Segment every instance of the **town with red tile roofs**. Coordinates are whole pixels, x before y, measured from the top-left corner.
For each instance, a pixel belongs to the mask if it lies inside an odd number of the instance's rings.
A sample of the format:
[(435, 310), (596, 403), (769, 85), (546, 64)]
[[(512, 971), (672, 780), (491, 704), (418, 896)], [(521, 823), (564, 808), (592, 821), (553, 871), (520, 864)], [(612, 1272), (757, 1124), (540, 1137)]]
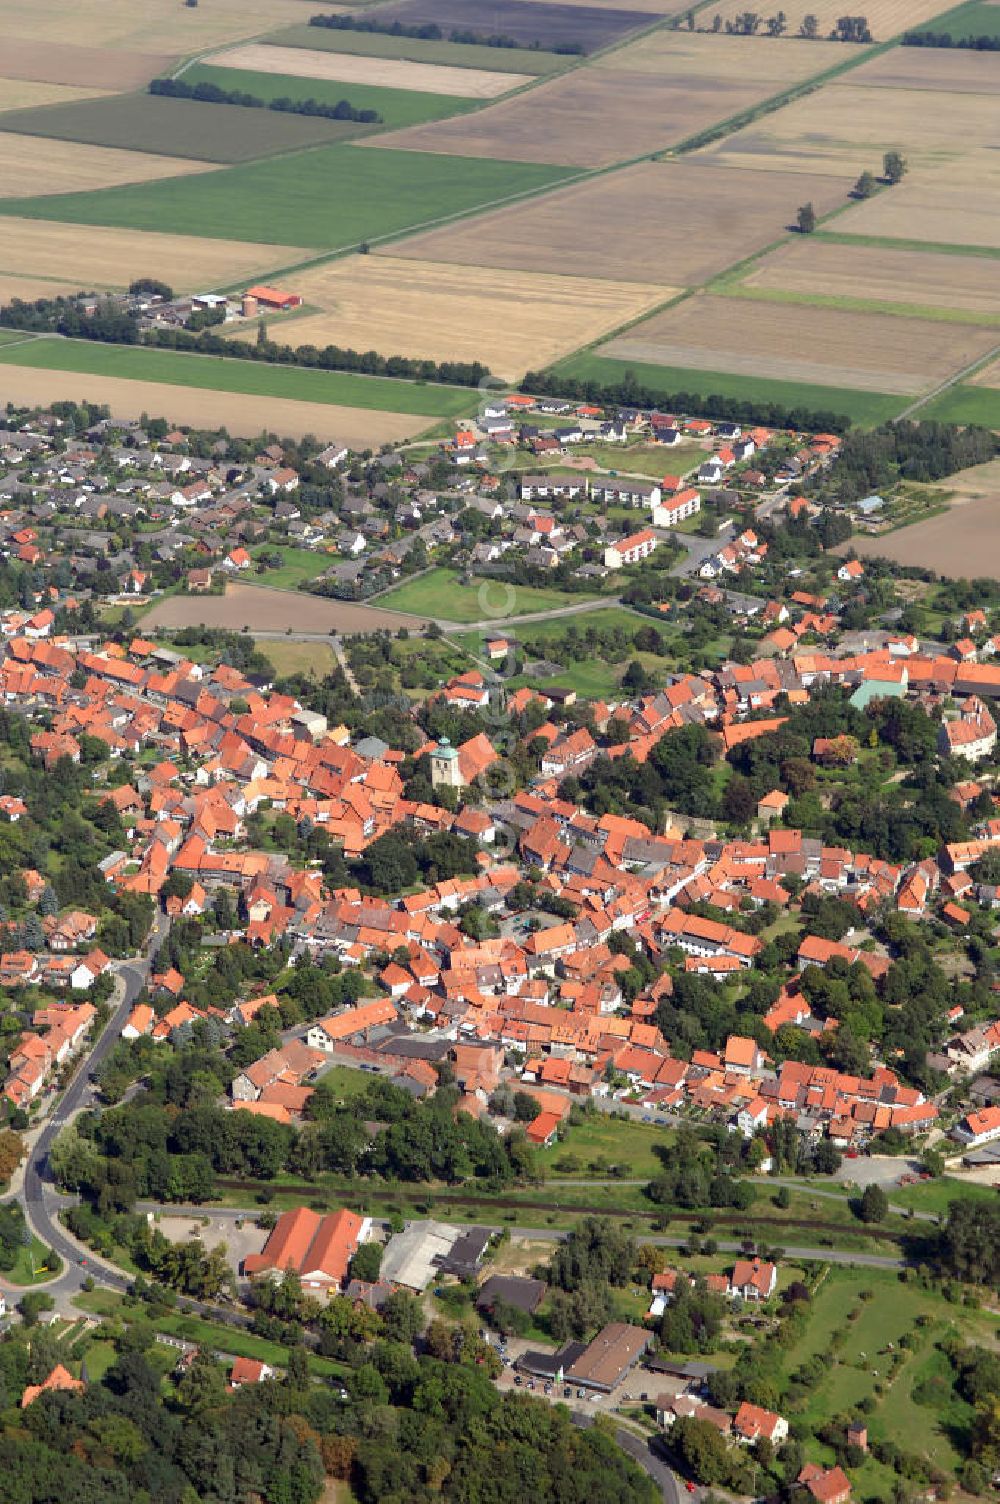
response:
[[(655, 1486), (828, 1503), (988, 1490), (997, 1444), (972, 1369), (996, 1363), (996, 1189), (1000, 1181), (1000, 790), (995, 709), (1000, 693), (1000, 585), (920, 576), (854, 550), (861, 441), (588, 407), (593, 449), (627, 429), (619, 464), (662, 443), (690, 446), (684, 475), (647, 482), (609, 471), (511, 472), (549, 452), (529, 430), (504, 449), (484, 418), (468, 465), (463, 430), (417, 460), (115, 422), (66, 409), (8, 417), (0, 535), (2, 1150), (13, 1199), (0, 1205), (0, 1287), (10, 1310), (46, 1289), (54, 1327), (96, 1315), (131, 1325), (138, 1289), (179, 1393), (211, 1358), (232, 1397), (285, 1379), (290, 1331), (348, 1398), (364, 1353), (400, 1333), (434, 1361), (474, 1361), (495, 1391), (605, 1417)], [(46, 1346), (19, 1404), (84, 1390), (104, 1338)], [(922, 1395), (931, 1378), (960, 1420), (945, 1429)], [(199, 1320), (172, 1317), (165, 1298), (185, 1300)]]

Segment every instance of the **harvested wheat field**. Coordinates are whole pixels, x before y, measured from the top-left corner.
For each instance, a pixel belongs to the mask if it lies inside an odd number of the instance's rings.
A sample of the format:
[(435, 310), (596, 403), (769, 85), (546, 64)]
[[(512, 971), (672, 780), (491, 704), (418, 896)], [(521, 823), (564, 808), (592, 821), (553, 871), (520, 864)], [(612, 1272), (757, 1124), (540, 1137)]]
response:
[[(301, 0), (204, 0), (199, 6), (186, 6), (182, 0), (26, 0), (0, 0), (0, 37), (6, 35), (47, 44), (75, 44), (141, 52), (159, 52), (178, 57), (259, 34), (304, 19)], [(324, 2), (322, 10), (332, 14), (349, 8)]]
[(781, 174), (749, 174), (689, 160), (645, 163), (549, 193), (542, 197), (394, 243), (390, 255), (437, 261), (677, 287), (699, 283), (778, 238), (793, 219), (797, 206), (810, 197), (819, 212), (841, 201), (850, 184), (823, 177)]
[(860, 555), (888, 558), (902, 565), (923, 567), (950, 578), (975, 578), (993, 572), (994, 562), (1000, 554), (1000, 489), (954, 505), (945, 512), (882, 537), (855, 537), (851, 539), (851, 548)]
[(319, 305), (324, 312), (269, 326), (272, 338), (293, 344), (329, 344), (439, 360), (484, 361), (495, 374), (512, 380), (555, 360), (664, 302), (672, 290), (661, 287), (514, 271), (500, 275), (488, 268), (369, 256), (352, 256), (297, 275), (294, 286), (308, 305)]
[(379, 135), (364, 143), (373, 149), (388, 148), (580, 167), (600, 167), (665, 148), (759, 101), (772, 91), (771, 86), (752, 81), (725, 84), (699, 80), (674, 84), (673, 80), (644, 73), (602, 72), (597, 68), (560, 77), (476, 113)]
[(72, 191), (84, 191), (209, 171), (217, 164), (10, 133), (0, 132), (0, 198), (56, 194)]
[[(852, 10), (851, 14), (864, 13), (874, 42), (883, 42), (949, 9), (948, 0), (868, 0), (865, 5)], [(838, 0), (792, 0), (782, 8), (786, 16), (789, 37), (794, 37), (799, 31), (803, 18), (809, 13), (816, 17), (820, 38), (827, 38), (838, 20), (846, 12)], [(724, 23), (748, 9), (740, 0), (723, 0), (723, 4), (710, 6), (699, 19), (721, 15)], [(839, 59), (839, 53), (825, 63), (824, 67), (833, 66)], [(752, 43), (756, 38), (743, 38)]]
[(741, 83), (750, 78), (771, 93), (828, 68), (831, 64), (830, 52), (812, 42), (792, 38), (774, 39), (764, 36), (751, 39), (724, 35), (715, 35), (664, 28), (594, 60), (590, 70), (610, 73), (645, 72), (670, 81), (673, 86), (680, 87), (689, 82)]
[(422, 618), (360, 603), (346, 602), (239, 582), (227, 583), (224, 596), (173, 596), (159, 602), (142, 618), (144, 629), (173, 628), (196, 625), (239, 631), (245, 626), (252, 632), (284, 632), (291, 629), (299, 633), (352, 633), (422, 626)]
[(106, 227), (79, 225), (11, 217), (3, 219), (0, 237), (0, 272), (72, 281), (77, 289), (123, 289), (138, 276), (150, 276), (164, 281), (177, 291), (196, 291), (265, 274), (268, 269), (291, 263), (308, 253), (298, 248)]
[(947, 92), (1000, 93), (1000, 67), (995, 53), (958, 49), (899, 47), (884, 52), (850, 73), (851, 83), (859, 86), (942, 90)]
[(532, 80), (529, 75), (489, 71), (292, 47), (247, 44), (218, 54), (210, 61), (226, 68), (398, 89), (476, 99), (492, 99)]
[(106, 91), (94, 88), (63, 85), (56, 83), (39, 82), (3, 77), (0, 81), (0, 106), (3, 112), (73, 102), (78, 100), (102, 97)]
[(167, 417), (172, 423), (209, 428), (225, 426), (231, 433), (255, 438), (266, 430), (297, 439), (312, 433), (326, 442), (336, 439), (354, 449), (374, 448), (413, 436), (434, 421), (426, 417), (276, 398), (251, 396), (171, 384), (6, 364), (0, 370), (0, 403), (47, 406), (58, 400), (107, 404), (117, 416), (136, 419), (143, 415)]
[(977, 315), (1000, 315), (1000, 268), (993, 258), (968, 256), (958, 261), (953, 255), (870, 246), (827, 243), (807, 238), (797, 239), (773, 250), (742, 279), (741, 286), (750, 289), (849, 298), (914, 305), (926, 308), (954, 309)]
[(83, 290), (80, 281), (53, 279), (29, 275), (9, 274), (0, 270), (0, 305), (8, 303), (15, 299), (26, 302), (76, 293)]
[[(857, 205), (836, 221), (836, 231), (859, 236), (909, 240), (930, 244), (951, 244), (1000, 249), (1000, 164), (996, 150), (971, 150), (964, 160), (935, 167), (922, 167), (907, 176), (901, 184), (869, 201)], [(952, 274), (954, 280), (961, 280), (964, 263), (958, 262)]]
[(145, 51), (117, 52), (94, 46), (25, 40), (22, 28), (18, 25), (16, 36), (11, 24), (9, 33), (4, 36), (9, 24), (4, 5), (0, 3), (0, 64), (4, 77), (102, 91), (130, 90), (141, 87), (158, 74), (169, 70), (174, 61), (173, 56)]
[(698, 295), (661, 313), (600, 348), (599, 354), (617, 359), (828, 386), (902, 394), (918, 394), (962, 368), (998, 344), (996, 328), (840, 310), (733, 300), (711, 295)]
[(832, 83), (706, 149), (706, 156), (719, 162), (749, 168), (856, 174), (866, 167), (878, 171), (885, 150), (901, 149), (912, 169), (963, 157), (975, 144), (1000, 139), (1000, 95), (861, 86), (848, 81)]
[(992, 362), (975, 375), (969, 378), (970, 384), (993, 389), (1000, 389), (1000, 359)]

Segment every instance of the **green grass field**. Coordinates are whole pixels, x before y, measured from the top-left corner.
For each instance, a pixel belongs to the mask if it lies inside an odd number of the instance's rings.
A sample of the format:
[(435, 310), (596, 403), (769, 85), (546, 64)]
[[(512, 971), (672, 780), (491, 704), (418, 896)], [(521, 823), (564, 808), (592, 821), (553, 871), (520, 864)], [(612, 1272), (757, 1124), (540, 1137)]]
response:
[(46, 1263), (47, 1247), (37, 1236), (32, 1235), (32, 1246), (19, 1248), (16, 1260), (12, 1268), (3, 1272), (3, 1278), (13, 1285), (22, 1286), (42, 1285), (62, 1271), (62, 1262), (57, 1258), (54, 1264)]
[(585, 353), (560, 362), (554, 369), (560, 374), (617, 386), (630, 371), (640, 386), (664, 397), (685, 393), (706, 397), (712, 395), (833, 413), (847, 417), (862, 425), (876, 425), (890, 419), (911, 401), (908, 397), (684, 368), (675, 368), (614, 359), (596, 354)]
[(386, 608), (458, 623), (489, 620), (501, 621), (518, 615), (554, 610), (583, 601), (586, 597), (550, 589), (508, 585), (503, 581), (485, 580), (470, 586), (460, 584), (458, 574), (452, 569), (436, 568), (379, 597), (378, 604)]
[[(631, 635), (643, 625), (659, 626), (656, 622), (624, 607), (615, 606), (582, 612), (569, 618), (559, 618), (527, 624), (517, 635), (519, 641), (544, 643), (546, 639), (562, 638), (572, 625), (582, 634), (591, 628), (599, 630), (620, 629)], [(480, 657), (484, 650), (484, 637), (482, 633), (453, 634), (451, 640)]]
[[(197, 64), (184, 71), (183, 82), (192, 86), (206, 81), (225, 89), (240, 89), (257, 97), (269, 100), (284, 96), (300, 100), (314, 99), (321, 103), (334, 105), (345, 98), (356, 109), (374, 109), (381, 115), (384, 126), (397, 128), (445, 118), (474, 108), (478, 101), (460, 97), (302, 77), (292, 74), (270, 74), (207, 64)], [(369, 131), (374, 127), (362, 126), (362, 130)]]
[(500, 72), (540, 75), (563, 71), (571, 61), (570, 57), (533, 49), (500, 48), (452, 43), (446, 40), (423, 40), (380, 34), (328, 29), (301, 24), (269, 35), (267, 39), (271, 44), (347, 54), (399, 59)]
[(919, 410), (919, 417), (945, 422), (960, 424), (974, 424), (996, 428), (1000, 427), (1000, 390), (968, 384), (960, 384), (950, 388)]
[(141, 94), (102, 97), (12, 112), (0, 116), (0, 128), (9, 132), (227, 164), (244, 162), (341, 140), (366, 128), (354, 123), (253, 108)]
[(912, 29), (917, 32), (940, 34), (949, 34), (955, 42), (973, 37), (986, 36), (1000, 39), (1000, 8), (984, 0), (967, 0), (969, 1)]
[(277, 549), (265, 544), (261, 549), (254, 550), (254, 557), (259, 559), (262, 554), (280, 552), (283, 561), (281, 567), (269, 569), (263, 574), (254, 576), (255, 582), (272, 587), (295, 590), (300, 583), (313, 579), (331, 564), (331, 557), (325, 553), (294, 547), (281, 547)]
[(459, 388), (416, 384), (384, 378), (370, 378), (349, 373), (327, 372), (212, 356), (128, 346), (114, 346), (74, 340), (39, 339), (0, 351), (1, 364), (163, 383), (185, 387), (355, 407), (372, 410), (432, 416), (457, 415), (472, 408), (476, 394)]
[[(550, 1177), (568, 1174), (585, 1178), (602, 1175), (612, 1165), (622, 1168), (624, 1178), (653, 1177), (662, 1172), (664, 1160), (656, 1154), (656, 1148), (665, 1149), (676, 1135), (668, 1127), (619, 1120), (601, 1111), (587, 1117), (586, 1122), (566, 1128), (564, 1140), (539, 1153), (538, 1158)], [(569, 1171), (557, 1169), (558, 1162), (570, 1154), (580, 1161), (579, 1168)]]
[(93, 192), (1, 200), (0, 212), (59, 221), (134, 228), (320, 249), (341, 249), (389, 236), (559, 182), (570, 174), (563, 168), (402, 151), (363, 149), (348, 144), (320, 148), (222, 170)]
[(303, 674), (323, 678), (332, 671), (336, 660), (331, 646), (318, 642), (301, 642), (274, 640), (258, 640), (256, 647), (273, 665), (276, 675), (281, 676)]

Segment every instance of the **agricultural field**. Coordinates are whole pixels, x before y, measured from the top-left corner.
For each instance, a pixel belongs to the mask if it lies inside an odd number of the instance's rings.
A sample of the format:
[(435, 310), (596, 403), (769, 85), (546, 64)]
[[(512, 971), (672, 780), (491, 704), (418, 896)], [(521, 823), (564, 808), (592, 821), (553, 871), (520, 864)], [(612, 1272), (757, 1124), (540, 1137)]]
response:
[(208, 172), (212, 165), (208, 162), (57, 140), (0, 131), (0, 200), (23, 195), (61, 195), (71, 187), (89, 192), (131, 183), (144, 184), (159, 179)]
[[(158, 73), (170, 70), (174, 59), (161, 53), (114, 51), (87, 45), (66, 45), (65, 34), (45, 42), (28, 38), (29, 18), (22, 7), (18, 7), (16, 21), (10, 13), (11, 7), (7, 0), (0, 0), (0, 53), (3, 78), (105, 91), (139, 89)], [(70, 26), (68, 7), (61, 5), (64, 18)]]
[[(617, 6), (605, 10), (571, 3), (548, 3), (544, 0), (492, 0), (480, 23), (482, 29), (508, 37), (528, 48), (546, 48), (579, 45), (588, 54), (620, 40), (630, 32), (650, 24), (649, 14)], [(454, 28), (475, 28), (477, 24), (475, 11), (471, 15), (467, 0), (391, 0), (378, 8), (379, 19), (391, 22), (397, 20), (407, 25), (435, 22), (446, 35)]]
[(258, 242), (291, 243), (332, 250), (394, 234), (554, 183), (565, 173), (557, 168), (497, 161), (485, 162), (401, 152), (370, 152), (345, 145), (317, 148), (277, 159), (205, 173), (203, 190), (197, 191), (195, 178), (179, 178), (164, 184), (136, 184), (124, 190), (5, 200), (0, 203), (1, 212), (76, 223), (112, 225), (153, 231), (168, 225), (177, 233)]
[(158, 602), (142, 619), (144, 629), (160, 628), (173, 629), (196, 625), (232, 630), (248, 629), (257, 632), (287, 632), (330, 634), (370, 633), (380, 629), (414, 628), (422, 625), (422, 618), (359, 603), (339, 601), (306, 594), (272, 590), (258, 585), (230, 583), (223, 596), (170, 596)]
[[(185, 72), (184, 81), (192, 85), (202, 82), (210, 82), (222, 88), (244, 90), (259, 98), (271, 100), (282, 97), (304, 100), (312, 98), (329, 105), (335, 105), (345, 98), (357, 109), (375, 110), (386, 126), (398, 127), (446, 117), (474, 107), (474, 102), (464, 98), (447, 95), (355, 84), (347, 86), (338, 82), (276, 73), (260, 73), (196, 64)], [(376, 127), (360, 125), (359, 130), (369, 131)]]
[(295, 275), (295, 287), (308, 305), (324, 311), (291, 320), (286, 326), (279, 320), (269, 321), (270, 336), (280, 342), (321, 346), (331, 343), (352, 348), (440, 360), (484, 361), (495, 374), (514, 379), (575, 349), (663, 302), (669, 293), (658, 287), (515, 271), (500, 276), (486, 267), (463, 267), (382, 256), (355, 256), (339, 259)]
[[(836, 220), (836, 233), (880, 240), (896, 240), (919, 246), (954, 245), (1000, 250), (1000, 165), (993, 150), (974, 148), (960, 161), (920, 167), (892, 189), (850, 209)], [(955, 277), (961, 277), (961, 263), (956, 264)], [(916, 92), (913, 97), (928, 99)]]
[(9, 274), (0, 269), (0, 305), (8, 303), (16, 299), (25, 302), (75, 293), (81, 290), (79, 282), (15, 274)]
[(83, 340), (38, 338), (0, 355), (0, 362), (50, 371), (66, 371), (199, 389), (226, 391), (238, 395), (257, 396), (323, 405), (348, 405), (373, 411), (408, 413), (425, 418), (455, 416), (474, 407), (475, 394), (464, 389), (254, 362), (199, 354), (133, 346), (99, 344)]
[[(867, 0), (863, 13), (867, 18), (874, 42), (884, 42), (938, 15), (945, 0)], [(833, 30), (837, 20), (844, 12), (843, 7), (828, 0), (793, 0), (783, 8), (787, 21), (788, 36), (795, 37), (805, 16), (810, 13), (817, 18), (819, 38), (827, 38)], [(747, 9), (739, 0), (724, 0), (723, 4), (710, 6), (698, 20), (712, 19), (718, 13), (725, 23)], [(744, 38), (752, 44), (757, 38)], [(842, 44), (846, 48), (855, 44)]]
[[(531, 80), (531, 75), (506, 71), (464, 68), (392, 58), (374, 58), (355, 54), (251, 43), (215, 55), (212, 61), (216, 66), (235, 73), (251, 72), (255, 77), (275, 75), (342, 84), (384, 88), (477, 100), (492, 99)], [(197, 67), (184, 73), (185, 82), (197, 82), (200, 71)], [(241, 84), (234, 80), (228, 87), (243, 87), (252, 92), (263, 92), (248, 81)]]
[(523, 74), (534, 77), (561, 71), (577, 60), (562, 55), (523, 48), (494, 48), (483, 45), (469, 45), (360, 32), (332, 30), (301, 24), (271, 35), (268, 39), (269, 44), (381, 59), (400, 59), (427, 65), (438, 65), (449, 68)]
[(910, 47), (896, 47), (881, 53), (850, 74), (851, 83), (859, 86), (922, 89), (993, 94), (1000, 92), (1000, 76), (995, 53)]
[(189, 236), (100, 227), (58, 225), (38, 220), (5, 218), (0, 243), (0, 275), (12, 274), (64, 283), (72, 290), (125, 289), (134, 278), (153, 275), (179, 291), (193, 291), (254, 277), (270, 268), (300, 259), (307, 253), (299, 247), (287, 245), (263, 245)]
[[(119, 417), (139, 420), (148, 415), (167, 417), (174, 423), (201, 428), (227, 428), (231, 433), (253, 438), (266, 431), (298, 439), (310, 433), (329, 441), (336, 438), (357, 451), (412, 437), (428, 426), (427, 417), (340, 405), (317, 406), (315, 402), (265, 396), (249, 396), (218, 388), (197, 388), (63, 369), (49, 369), (12, 363), (13, 348), (0, 372), (4, 398), (26, 406), (46, 407), (59, 400), (106, 405)], [(15, 347), (17, 354), (28, 348), (26, 344)]]
[(668, 400), (679, 393), (724, 397), (836, 413), (864, 425), (878, 424), (896, 416), (907, 404), (907, 398), (868, 391), (747, 375), (725, 371), (675, 367), (611, 358), (598, 352), (586, 352), (559, 363), (558, 369), (569, 376), (608, 385), (619, 385), (629, 372), (641, 387)]
[(831, 54), (829, 49), (816, 47), (815, 43), (791, 37), (773, 39), (763, 35), (752, 39), (663, 28), (594, 60), (589, 71), (592, 75), (610, 73), (648, 73), (668, 82), (670, 87), (679, 90), (692, 83), (726, 85), (745, 83), (749, 77), (762, 90), (761, 97), (773, 95), (802, 80), (829, 69), (845, 57), (862, 55), (861, 51)]
[(969, 315), (1000, 316), (1000, 271), (995, 260), (985, 257), (964, 256), (960, 262), (946, 254), (884, 248), (866, 244), (833, 243), (799, 236), (768, 253), (741, 278), (738, 287), (759, 295), (815, 298), (819, 301), (841, 300), (850, 303), (905, 305), (933, 312), (962, 311)]
[[(0, 37), (16, 36), (52, 49), (60, 44), (82, 44), (113, 51), (154, 52), (179, 57), (251, 36), (301, 19), (302, 7), (298, 0), (214, 0), (196, 7), (166, 4), (161, 0), (78, 0), (71, 5), (65, 0), (33, 0), (26, 6), (19, 0), (0, 0)], [(4, 41), (4, 58), (10, 43)], [(124, 83), (109, 87), (134, 87)], [(330, 4), (328, 10), (340, 8)]]
[(510, 585), (500, 580), (481, 580), (471, 585), (461, 585), (457, 571), (438, 567), (402, 584), (379, 598), (379, 604), (387, 610), (400, 611), (462, 624), (485, 620), (501, 620), (530, 613), (550, 611), (571, 605), (584, 603), (588, 597), (552, 589)]
[[(0, 129), (29, 137), (53, 138), (65, 143), (79, 143), (187, 159), (200, 156), (203, 161), (225, 164), (250, 161), (342, 139), (365, 129), (354, 122), (145, 94), (106, 97), (0, 115)], [(133, 174), (134, 181), (142, 178), (142, 171)]]
[(933, 25), (909, 25), (908, 30), (930, 31), (949, 34), (955, 42), (978, 36), (1000, 37), (1000, 10), (994, 0), (967, 0), (969, 2), (935, 15)]
[[(944, 512), (914, 525), (877, 538), (853, 537), (851, 543), (857, 554), (888, 558), (900, 564), (923, 567), (952, 578), (971, 578), (983, 572), (985, 562), (996, 558), (1000, 545), (1000, 486), (994, 493), (956, 504)], [(959, 388), (951, 395), (959, 396), (963, 389)], [(1000, 399), (996, 405), (1000, 417)]]
[(545, 83), (475, 114), (380, 137), (372, 145), (486, 158), (499, 155), (509, 160), (556, 163), (581, 167), (601, 167), (663, 149), (755, 103), (773, 90), (750, 79), (723, 85), (706, 80), (686, 83), (676, 89), (667, 87), (663, 78), (647, 73), (603, 72), (595, 68), (587, 70), (585, 86), (577, 72)]
[[(469, 221), (415, 236), (393, 246), (389, 254), (441, 261), (678, 287), (698, 284), (784, 235), (798, 205), (810, 197), (819, 213), (843, 199), (850, 182), (799, 174), (748, 174), (689, 159), (644, 163), (563, 188), (535, 201), (498, 210)], [(595, 234), (595, 226), (628, 226), (628, 233)]]
[(704, 150), (707, 158), (729, 165), (758, 170), (785, 169), (815, 173), (850, 174), (852, 179), (865, 168), (878, 172), (885, 150), (901, 149), (913, 170), (963, 158), (975, 142), (992, 140), (1000, 131), (1000, 95), (976, 94), (941, 89), (876, 87), (857, 82), (853, 71)]
[(0, 77), (0, 100), (4, 112), (70, 102), (75, 100), (101, 97), (105, 91), (93, 88), (32, 81)]
[(732, 301), (712, 295), (698, 295), (662, 312), (602, 347), (598, 353), (620, 360), (726, 372), (770, 379), (914, 395), (954, 374), (997, 344), (996, 328), (953, 324), (819, 307), (785, 307), (769, 302), (742, 302), (736, 317)]

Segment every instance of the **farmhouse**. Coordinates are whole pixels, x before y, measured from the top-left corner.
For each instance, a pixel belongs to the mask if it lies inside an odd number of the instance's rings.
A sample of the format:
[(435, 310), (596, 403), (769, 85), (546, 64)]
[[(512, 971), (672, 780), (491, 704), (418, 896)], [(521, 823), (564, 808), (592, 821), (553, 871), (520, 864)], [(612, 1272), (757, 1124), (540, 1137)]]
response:
[(264, 285), (255, 285), (247, 290), (246, 297), (255, 299), (256, 303), (262, 307), (278, 311), (286, 311), (302, 306), (302, 299), (300, 295), (283, 291), (279, 289)]

